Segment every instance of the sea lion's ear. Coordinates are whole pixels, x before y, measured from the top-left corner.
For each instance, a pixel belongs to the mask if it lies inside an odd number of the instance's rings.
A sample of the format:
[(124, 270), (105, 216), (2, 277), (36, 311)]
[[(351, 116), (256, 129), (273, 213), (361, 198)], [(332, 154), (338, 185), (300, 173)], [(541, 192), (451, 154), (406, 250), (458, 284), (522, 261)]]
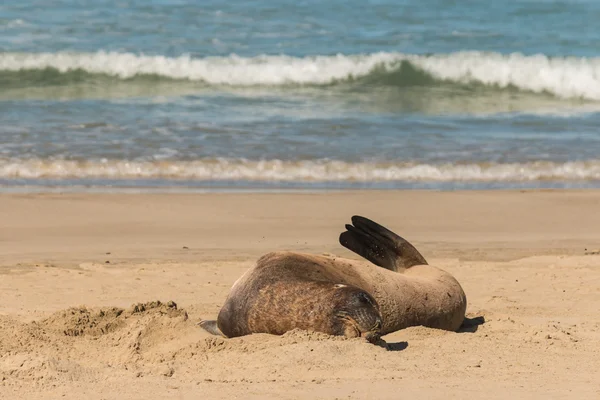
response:
[(342, 233), (339, 238), (340, 244), (375, 264), (381, 267), (394, 271), (399, 271), (417, 265), (423, 265), (427, 263), (423, 256), (407, 241), (398, 235), (384, 227), (366, 218), (359, 216), (352, 216), (353, 225), (346, 225), (347, 231)]

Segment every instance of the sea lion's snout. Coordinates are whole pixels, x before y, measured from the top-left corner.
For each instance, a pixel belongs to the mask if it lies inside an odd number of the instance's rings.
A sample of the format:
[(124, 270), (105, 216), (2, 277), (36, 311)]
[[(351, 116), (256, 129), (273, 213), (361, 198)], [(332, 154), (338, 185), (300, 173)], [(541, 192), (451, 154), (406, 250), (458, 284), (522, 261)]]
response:
[(360, 336), (370, 343), (377, 343), (379, 340), (381, 336), (381, 323), (379, 317), (377, 320), (377, 324), (369, 329), (370, 330), (361, 329)]
[(378, 305), (374, 298), (364, 291), (356, 288), (349, 287), (345, 287), (346, 297), (343, 305), (343, 309), (338, 311), (337, 316), (344, 321), (343, 335), (349, 337), (362, 337), (373, 344), (379, 340), (382, 324), (382, 319)]
[(380, 317), (377, 317), (374, 325), (370, 330), (365, 332), (361, 332), (361, 337), (364, 337), (367, 341), (371, 343), (375, 343), (378, 342), (381, 336), (381, 332), (382, 322)]
[(378, 342), (380, 338), (381, 337), (379, 332), (368, 332), (363, 335), (363, 336), (368, 342), (373, 343), (373, 344)]

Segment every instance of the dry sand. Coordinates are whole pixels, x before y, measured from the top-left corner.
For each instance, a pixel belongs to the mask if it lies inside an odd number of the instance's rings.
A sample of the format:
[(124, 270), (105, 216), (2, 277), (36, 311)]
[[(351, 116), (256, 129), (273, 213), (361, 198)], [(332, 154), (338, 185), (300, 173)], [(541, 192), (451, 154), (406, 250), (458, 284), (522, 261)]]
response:
[[(516, 398), (600, 398), (600, 191), (392, 192), (369, 191), (310, 194), (0, 194), (0, 399), (37, 398), (91, 399), (304, 398)], [(462, 284), (469, 300), (468, 316), (485, 318), (485, 323), (458, 334), (417, 327), (387, 335), (388, 349), (363, 342), (298, 331), (281, 336), (257, 335), (228, 340), (210, 336), (194, 325), (202, 317), (215, 317), (232, 283), (266, 251), (287, 249), (318, 253), (326, 252), (356, 258), (336, 242), (339, 233), (352, 214), (362, 214), (380, 222), (412, 241), (431, 262), (453, 273)]]

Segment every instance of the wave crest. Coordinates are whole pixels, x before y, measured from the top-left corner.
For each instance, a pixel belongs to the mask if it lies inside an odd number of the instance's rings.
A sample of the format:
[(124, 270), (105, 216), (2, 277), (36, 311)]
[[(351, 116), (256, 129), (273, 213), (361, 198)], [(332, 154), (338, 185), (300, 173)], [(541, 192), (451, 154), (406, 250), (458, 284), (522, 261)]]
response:
[(250, 86), (311, 85), (329, 85), (341, 82), (364, 81), (387, 85), (420, 85), (447, 82), (459, 84), (478, 84), (502, 88), (512, 88), (537, 93), (549, 93), (560, 98), (578, 98), (590, 100), (600, 100), (600, 58), (552, 57), (541, 55), (504, 54), (477, 52), (461, 52), (446, 54), (421, 55), (383, 52), (359, 55), (322, 55), (302, 57), (264, 55), (250, 58), (237, 56), (196, 58), (186, 55), (178, 57), (153, 56), (101, 51), (94, 53), (0, 53), (0, 74), (53, 70), (61, 74), (75, 74), (72, 79), (81, 80), (81, 72), (109, 76), (120, 80), (149, 75), (167, 79), (198, 81), (211, 85)]

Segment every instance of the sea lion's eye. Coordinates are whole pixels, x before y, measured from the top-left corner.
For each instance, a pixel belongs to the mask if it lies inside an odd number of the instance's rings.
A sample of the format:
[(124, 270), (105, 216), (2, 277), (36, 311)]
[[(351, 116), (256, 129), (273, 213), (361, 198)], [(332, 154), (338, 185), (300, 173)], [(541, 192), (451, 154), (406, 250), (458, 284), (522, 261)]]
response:
[(361, 303), (372, 304), (371, 300), (369, 298), (364, 292), (359, 292), (357, 296), (358, 299)]

